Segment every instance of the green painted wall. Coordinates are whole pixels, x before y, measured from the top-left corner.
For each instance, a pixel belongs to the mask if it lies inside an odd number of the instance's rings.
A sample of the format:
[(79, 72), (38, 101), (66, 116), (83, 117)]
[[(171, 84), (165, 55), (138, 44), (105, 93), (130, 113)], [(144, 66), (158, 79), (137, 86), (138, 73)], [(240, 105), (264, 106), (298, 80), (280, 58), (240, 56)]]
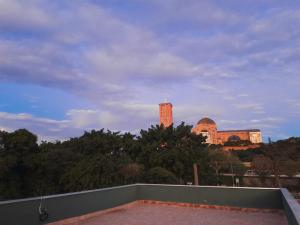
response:
[[(135, 185), (128, 186), (124, 186), (112, 188), (101, 189), (92, 191), (72, 193), (59, 195), (49, 196), (45, 197), (45, 203), (46, 209), (49, 214), (49, 217), (46, 221), (47, 223), (71, 217), (82, 215), (93, 212), (113, 207), (135, 201), (137, 186)], [(29, 225), (44, 224), (39, 221), (38, 209), (40, 202), (40, 198), (34, 198), (30, 199), (18, 200), (0, 202), (0, 225)]]
[[(289, 193), (284, 189), (239, 188), (223, 187), (187, 186), (179, 185), (163, 185), (141, 184), (131, 185), (81, 192), (49, 196), (45, 196), (45, 205), (50, 217), (45, 221), (47, 223), (67, 218), (78, 216), (124, 204), (137, 200), (153, 200), (203, 204), (222, 205), (238, 207), (278, 209), (284, 209), (291, 225), (300, 225), (299, 216), (296, 216), (300, 209), (299, 205), (291, 205), (293, 202)], [(27, 225), (46, 224), (39, 221), (38, 216), (38, 209), (40, 202), (40, 198), (32, 198), (30, 199), (16, 200), (0, 202), (0, 225)]]
[(246, 188), (213, 187), (189, 186), (180, 186), (158, 185), (140, 185), (138, 191), (139, 195), (139, 199), (152, 200), (179, 202), (193, 203), (213, 205), (223, 205), (237, 207), (256, 208), (277, 209), (281, 209), (283, 208), (281, 199), (281, 195), (279, 189), (268, 189)]

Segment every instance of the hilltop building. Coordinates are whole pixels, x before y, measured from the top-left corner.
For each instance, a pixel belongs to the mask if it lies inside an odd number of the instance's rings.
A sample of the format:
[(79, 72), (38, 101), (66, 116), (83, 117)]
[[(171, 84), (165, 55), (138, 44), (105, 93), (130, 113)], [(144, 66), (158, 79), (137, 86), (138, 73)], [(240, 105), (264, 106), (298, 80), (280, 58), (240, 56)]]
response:
[[(233, 130), (229, 130), (219, 131), (218, 132), (216, 122), (209, 118), (204, 118), (199, 121), (191, 131), (197, 134), (201, 134), (206, 137), (206, 142), (210, 144), (218, 144), (223, 145), (227, 143), (232, 143), (240, 141), (244, 141), (249, 142), (249, 146), (243, 146), (242, 150), (243, 149), (247, 149), (253, 147), (257, 147), (257, 143), (258, 144), (262, 142), (262, 135), (260, 129)], [(163, 125), (164, 127), (168, 127), (173, 124), (172, 103), (161, 103), (159, 105), (160, 121), (160, 125)], [(234, 149), (241, 149), (240, 145), (239, 147)]]
[(219, 144), (223, 145), (227, 142), (245, 141), (249, 141), (253, 144), (258, 144), (262, 142), (262, 138), (261, 131), (258, 129), (236, 130), (231, 130), (219, 131), (218, 132), (216, 122), (209, 118), (202, 118), (196, 125), (192, 130), (194, 133), (198, 134), (202, 134), (202, 135), (207, 137), (206, 142), (210, 144)]

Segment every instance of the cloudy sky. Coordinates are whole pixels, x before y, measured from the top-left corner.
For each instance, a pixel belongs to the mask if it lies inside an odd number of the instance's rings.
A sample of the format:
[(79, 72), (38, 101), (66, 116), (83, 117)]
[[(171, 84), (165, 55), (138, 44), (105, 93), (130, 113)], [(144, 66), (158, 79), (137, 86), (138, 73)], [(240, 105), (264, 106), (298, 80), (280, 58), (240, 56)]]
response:
[(268, 136), (277, 139), (300, 135), (300, 1), (290, 0), (185, 0), (56, 0), (0, 0), (0, 129), (10, 131), (20, 128), (26, 128), (39, 135), (40, 140), (58, 140), (80, 135), (86, 130), (103, 128), (137, 133), (140, 129), (158, 123), (158, 104), (167, 98), (174, 106), (174, 121), (177, 125), (182, 121), (192, 125), (206, 115), (216, 121), (219, 129), (233, 129), (256, 128), (261, 129), (265, 140)]

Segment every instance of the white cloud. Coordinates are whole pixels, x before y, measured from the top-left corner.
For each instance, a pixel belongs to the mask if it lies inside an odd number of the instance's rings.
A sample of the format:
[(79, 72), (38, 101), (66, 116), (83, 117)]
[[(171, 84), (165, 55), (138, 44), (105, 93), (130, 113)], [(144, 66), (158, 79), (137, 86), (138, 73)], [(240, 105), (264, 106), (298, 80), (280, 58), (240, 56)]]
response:
[(234, 104), (234, 105), (237, 109), (244, 110), (249, 110), (260, 111), (264, 109), (263, 105), (260, 103), (237, 103), (239, 104)]
[(255, 119), (243, 120), (238, 119), (232, 120), (226, 120), (222, 119), (222, 120), (216, 122), (220, 125), (221, 129), (226, 129), (224, 130), (231, 129), (258, 129), (262, 130), (263, 137), (264, 136), (268, 136), (272, 133), (271, 137), (272, 136), (274, 136), (281, 125), (285, 120), (283, 118), (277, 117), (256, 117)]
[(66, 115), (67, 115), (72, 122), (71, 122), (74, 127), (79, 128), (87, 128), (91, 129), (95, 128), (96, 129), (98, 128), (110, 126), (119, 122), (119, 118), (111, 113), (106, 111), (102, 111), (86, 109), (73, 109), (69, 111), (68, 111)]
[(47, 29), (52, 25), (52, 21), (55, 21), (55, 18), (51, 18), (45, 11), (37, 1), (31, 1), (33, 0), (25, 1), (16, 1), (12, 0), (8, 1), (4, 0), (0, 0), (0, 26), (2, 29), (6, 29), (10, 30), (15, 29), (21, 30), (26, 29), (29, 27), (32, 29)]
[(222, 90), (219, 88), (215, 86), (207, 84), (201, 84), (197, 87), (202, 91), (205, 91), (213, 93), (221, 94), (224, 93), (224, 90)]
[(83, 109), (73, 109), (66, 113), (67, 119), (63, 120), (58, 120), (41, 117), (37, 117), (26, 113), (22, 113), (16, 114), (12, 113), (0, 112), (0, 129), (8, 131), (12, 131), (18, 129), (25, 128), (39, 136), (39, 140), (43, 140), (42, 138), (48, 137), (46, 139), (51, 141), (56, 140), (60, 140), (75, 136), (81, 135), (84, 130), (99, 129), (114, 125), (119, 119), (107, 112), (100, 112), (95, 110)]
[(238, 97), (249, 97), (249, 94), (241, 93), (242, 94), (238, 94)]
[(182, 105), (176, 106), (176, 104), (173, 108), (173, 112), (174, 118), (176, 124), (180, 123), (182, 121), (186, 122), (192, 125), (195, 125), (201, 118), (206, 117), (214, 118), (216, 117), (220, 117), (224, 111), (224, 110), (223, 106), (211, 105), (207, 104), (197, 105), (191, 105), (185, 104), (187, 105)]

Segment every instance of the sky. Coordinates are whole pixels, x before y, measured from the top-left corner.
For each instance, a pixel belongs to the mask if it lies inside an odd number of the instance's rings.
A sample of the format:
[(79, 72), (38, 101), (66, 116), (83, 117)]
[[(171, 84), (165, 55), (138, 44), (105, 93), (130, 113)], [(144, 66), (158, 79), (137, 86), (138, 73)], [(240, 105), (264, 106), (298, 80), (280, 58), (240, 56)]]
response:
[(82, 135), (84, 131), (103, 128), (115, 131), (138, 133), (142, 129), (146, 129), (159, 122), (158, 104), (166, 99), (173, 104), (174, 125), (178, 125), (182, 121), (194, 126), (202, 117), (209, 117), (216, 121), (219, 130), (230, 129), (261, 129), (265, 141), (269, 137), (276, 140), (300, 135), (300, 1), (296, 0), (185, 0), (55, 0), (0, 0), (0, 129), (10, 132), (23, 127), (38, 135), (39, 140), (56, 141)]

